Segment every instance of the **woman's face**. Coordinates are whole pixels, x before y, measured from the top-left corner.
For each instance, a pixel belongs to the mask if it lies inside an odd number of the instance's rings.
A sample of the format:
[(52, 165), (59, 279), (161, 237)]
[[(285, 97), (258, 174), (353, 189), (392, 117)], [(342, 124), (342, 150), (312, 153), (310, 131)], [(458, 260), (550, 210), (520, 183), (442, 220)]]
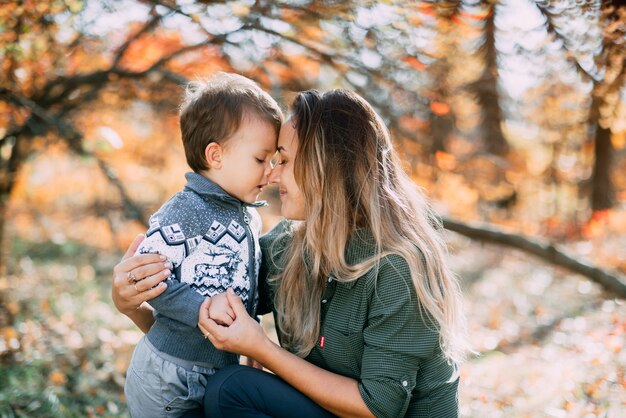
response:
[(278, 143), (278, 149), (279, 155), (278, 162), (269, 177), (269, 183), (278, 183), (281, 202), (281, 213), (285, 218), (293, 220), (304, 220), (305, 216), (305, 201), (304, 196), (296, 183), (294, 175), (294, 161), (299, 141), (292, 120), (289, 119), (283, 123), (280, 131)]

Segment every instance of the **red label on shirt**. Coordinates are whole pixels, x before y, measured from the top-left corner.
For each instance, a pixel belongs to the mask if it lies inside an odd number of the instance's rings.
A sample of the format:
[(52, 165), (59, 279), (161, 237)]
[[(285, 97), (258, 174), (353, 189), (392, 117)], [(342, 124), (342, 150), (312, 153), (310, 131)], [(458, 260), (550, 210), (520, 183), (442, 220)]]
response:
[(321, 336), (320, 339), (320, 348), (324, 348), (325, 338), (325, 336)]

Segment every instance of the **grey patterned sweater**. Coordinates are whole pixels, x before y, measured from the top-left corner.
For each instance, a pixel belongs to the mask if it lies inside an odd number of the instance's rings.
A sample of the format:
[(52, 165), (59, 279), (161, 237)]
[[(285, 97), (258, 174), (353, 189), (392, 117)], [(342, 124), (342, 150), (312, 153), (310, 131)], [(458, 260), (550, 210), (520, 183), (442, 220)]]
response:
[(239, 295), (250, 314), (254, 313), (258, 299), (257, 280), (261, 255), (258, 239), (261, 228), (261, 220), (255, 208), (265, 203), (246, 204), (229, 195), (215, 183), (197, 173), (186, 173), (187, 184), (184, 189), (173, 196), (151, 217), (148, 232), (137, 253), (157, 253), (166, 255), (173, 265), (173, 273), (166, 281), (168, 287), (166, 291), (148, 303), (156, 310), (155, 322), (147, 334), (147, 338), (158, 350), (181, 359), (211, 364), (217, 368), (238, 362), (238, 356), (218, 350), (204, 337), (197, 326), (199, 309), (204, 299), (232, 288)]

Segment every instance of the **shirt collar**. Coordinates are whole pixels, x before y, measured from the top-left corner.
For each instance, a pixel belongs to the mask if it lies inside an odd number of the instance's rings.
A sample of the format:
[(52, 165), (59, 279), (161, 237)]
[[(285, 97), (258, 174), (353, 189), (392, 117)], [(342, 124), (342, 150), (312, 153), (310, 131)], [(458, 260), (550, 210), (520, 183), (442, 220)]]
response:
[[(371, 232), (368, 228), (357, 228), (352, 235), (348, 244), (346, 258), (349, 263), (357, 263), (374, 255), (375, 249)], [(339, 281), (340, 284), (350, 290), (356, 284), (357, 280), (354, 280), (346, 282)], [(369, 275), (369, 272), (365, 273)]]
[[(356, 280), (349, 281), (347, 282), (337, 281), (338, 284), (348, 289), (351, 289), (356, 283), (358, 279)], [(334, 276), (330, 276), (335, 280), (336, 280)]]

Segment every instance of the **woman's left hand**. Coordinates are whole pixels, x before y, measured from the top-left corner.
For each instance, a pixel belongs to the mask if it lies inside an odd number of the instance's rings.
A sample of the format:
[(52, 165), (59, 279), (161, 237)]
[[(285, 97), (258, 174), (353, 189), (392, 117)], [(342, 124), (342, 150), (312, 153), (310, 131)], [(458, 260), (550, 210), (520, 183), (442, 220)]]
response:
[(235, 314), (235, 320), (228, 326), (219, 325), (209, 317), (210, 299), (206, 299), (200, 309), (199, 327), (205, 335), (217, 349), (244, 355), (249, 357), (256, 358), (267, 339), (267, 338), (260, 324), (251, 317), (246, 310), (240, 298), (236, 296), (232, 289), (228, 289), (226, 293), (228, 300)]
[(129, 316), (144, 302), (153, 298), (164, 292), (167, 286), (163, 281), (171, 274), (171, 265), (164, 256), (157, 254), (147, 254), (133, 255), (143, 240), (144, 235), (138, 235), (129, 247), (121, 260), (114, 268), (114, 272), (111, 292), (113, 301), (117, 309), (122, 313)]

